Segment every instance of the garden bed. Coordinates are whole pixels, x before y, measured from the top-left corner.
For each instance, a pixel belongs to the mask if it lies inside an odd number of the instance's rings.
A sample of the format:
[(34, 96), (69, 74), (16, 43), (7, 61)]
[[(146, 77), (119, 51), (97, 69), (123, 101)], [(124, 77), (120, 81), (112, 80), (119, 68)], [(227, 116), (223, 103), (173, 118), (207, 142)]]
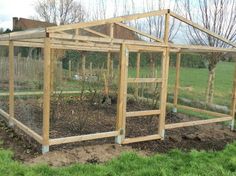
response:
[[(160, 140), (143, 142), (127, 145), (122, 147), (118, 145), (114, 144), (114, 137), (112, 138), (74, 143), (50, 147), (50, 153), (41, 156), (40, 152), (41, 146), (18, 130), (14, 131), (8, 128), (2, 120), (0, 126), (0, 140), (3, 141), (2, 147), (12, 149), (14, 152), (15, 159), (30, 163), (36, 163), (44, 161), (51, 165), (58, 166), (66, 165), (76, 162), (93, 163), (104, 162), (118, 155), (124, 151), (137, 151), (142, 154), (152, 154), (158, 152), (164, 153), (176, 148), (187, 151), (192, 149), (201, 150), (221, 150), (229, 143), (236, 139), (236, 133), (229, 130), (229, 127), (222, 123), (218, 124), (213, 124), (167, 130), (165, 140), (161, 141)], [(112, 97), (110, 103), (86, 99), (82, 101), (74, 97), (67, 97), (62, 101), (52, 101), (52, 117), (50, 127), (50, 138), (55, 138), (110, 131), (115, 130), (116, 116), (116, 99)], [(158, 121), (158, 117), (140, 117), (127, 119), (127, 126), (126, 131), (127, 137), (143, 136), (157, 133)], [(42, 124), (42, 114), (41, 110), (32, 99), (24, 99), (24, 105), (30, 106), (33, 122), (32, 120), (29, 126), (40, 134)], [(198, 120), (198, 118), (182, 114), (167, 113), (166, 123), (173, 123)], [(127, 111), (154, 109), (153, 106), (144, 102), (129, 100), (127, 104)], [(21, 110), (16, 106), (17, 119), (25, 124), (29, 124)]]

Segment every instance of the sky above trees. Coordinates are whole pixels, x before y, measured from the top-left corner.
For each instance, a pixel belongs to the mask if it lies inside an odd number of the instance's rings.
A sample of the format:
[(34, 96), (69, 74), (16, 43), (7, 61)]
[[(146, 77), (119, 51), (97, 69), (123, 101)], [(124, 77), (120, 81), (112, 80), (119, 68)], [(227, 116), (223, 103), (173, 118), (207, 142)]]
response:
[[(148, 11), (149, 9), (152, 5), (156, 6), (158, 5), (154, 2), (158, 2), (155, 0), (133, 0), (134, 4), (133, 5), (132, 0), (77, 0), (75, 1), (81, 2), (85, 9), (88, 13), (87, 15), (87, 19), (102, 18), (103, 15), (104, 17), (104, 13), (101, 13), (98, 9), (104, 8), (106, 17), (111, 17), (115, 15), (117, 16), (122, 15), (126, 12), (126, 13), (130, 13), (143, 12), (144, 8), (143, 4), (145, 4), (145, 11)], [(34, 6), (37, 1), (38, 0), (26, 0), (22, 1), (16, 0), (1, 0), (0, 3), (0, 28), (12, 28), (12, 17), (35, 18), (36, 16)], [(174, 0), (162, 0), (160, 1), (165, 1), (165, 6), (168, 7), (172, 7), (173, 5)]]

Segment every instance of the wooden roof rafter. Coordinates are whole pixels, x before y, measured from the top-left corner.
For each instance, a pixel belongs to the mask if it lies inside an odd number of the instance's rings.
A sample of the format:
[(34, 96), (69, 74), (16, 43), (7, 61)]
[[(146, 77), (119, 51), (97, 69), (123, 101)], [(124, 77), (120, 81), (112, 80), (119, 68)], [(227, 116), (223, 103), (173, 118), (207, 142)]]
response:
[(91, 29), (87, 28), (81, 28), (84, 30), (88, 32), (96, 35), (100, 37), (107, 38), (112, 38), (110, 36), (106, 35)]
[[(43, 46), (43, 39), (47, 37), (51, 39), (53, 47), (60, 46), (65, 45), (65, 48), (71, 48), (69, 45), (72, 45), (72, 48), (80, 47), (86, 49), (90, 50), (95, 50), (97, 46), (105, 51), (109, 46), (109, 49), (117, 50), (118, 45), (124, 43), (128, 44), (141, 46), (146, 47), (148, 46), (153, 47), (170, 47), (171, 51), (192, 52), (229, 52), (236, 53), (236, 48), (221, 48), (207, 46), (193, 45), (179, 45), (170, 43), (164, 44), (162, 39), (159, 39), (152, 35), (146, 33), (124, 24), (122, 22), (144, 18), (151, 16), (156, 16), (167, 15), (177, 19), (189, 25), (226, 43), (234, 47), (236, 47), (236, 44), (221, 36), (205, 28), (194, 22), (176, 14), (167, 9), (163, 10), (155, 11), (144, 13), (142, 13), (119, 17), (103, 20), (74, 24), (52, 27), (36, 29), (32, 30), (22, 31), (5, 34), (0, 35), (0, 45), (8, 45), (8, 41), (13, 40), (16, 46), (28, 46), (39, 47)], [(110, 36), (102, 33), (90, 28), (94, 26), (104, 25), (105, 24), (111, 24), (111, 29), (113, 29), (114, 23), (118, 25), (141, 35), (151, 39), (155, 42), (142, 41), (138, 40), (118, 39), (113, 37), (113, 30)], [(96, 37), (87, 36), (79, 35), (79, 31), (80, 29), (84, 30), (88, 32), (96, 35)], [(70, 31), (75, 31), (75, 33), (70, 33)]]
[(236, 47), (236, 43), (234, 43), (227, 39), (221, 36), (214, 32), (213, 32), (206, 28), (201, 26), (201, 25), (198, 24), (193, 22), (190, 20), (188, 20), (188, 19), (181, 16), (175, 13), (170, 11), (170, 13), (169, 11), (170, 15), (176, 19), (178, 19), (178, 20), (183, 22), (207, 34), (224, 42), (234, 47)]
[(61, 26), (49, 27), (45, 30), (50, 33), (51, 32), (56, 32), (61, 31), (74, 29), (83, 28), (91, 27), (101, 25), (112, 23), (127, 21), (135, 20), (152, 16), (158, 16), (165, 15), (168, 11), (168, 9), (164, 9), (164, 10), (153, 11), (144, 13), (139, 13), (131, 15), (129, 15), (118, 17), (107, 19), (94, 21), (88, 22), (83, 22), (75, 24), (70, 24)]
[(137, 33), (138, 34), (142, 35), (143, 36), (151, 39), (157, 42), (159, 42), (163, 43), (163, 40), (158, 38), (154, 36), (141, 31), (129, 26), (122, 23), (115, 22), (117, 23), (114, 23), (129, 30)]
[(0, 37), (0, 41), (16, 40), (23, 39), (41, 38), (45, 38), (47, 35), (45, 28), (39, 28), (35, 29), (23, 31), (14, 32), (6, 34), (1, 34)]

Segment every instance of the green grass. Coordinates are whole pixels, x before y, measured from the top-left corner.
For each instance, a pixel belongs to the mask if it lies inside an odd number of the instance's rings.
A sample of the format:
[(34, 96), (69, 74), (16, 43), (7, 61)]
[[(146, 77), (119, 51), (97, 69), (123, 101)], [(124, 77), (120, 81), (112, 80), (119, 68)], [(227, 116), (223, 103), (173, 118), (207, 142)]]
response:
[(157, 175), (170, 176), (188, 175), (195, 176), (193, 175), (220, 176), (231, 176), (236, 175), (236, 143), (227, 146), (224, 151), (217, 152), (193, 151), (186, 153), (176, 150), (174, 150), (166, 154), (157, 154), (153, 156), (147, 157), (141, 157), (134, 153), (124, 153), (118, 158), (104, 164), (77, 164), (65, 167), (60, 168), (56, 168), (50, 167), (46, 165), (42, 165), (30, 166), (24, 165), (16, 161), (12, 160), (12, 153), (6, 150), (0, 149), (0, 175), (3, 176), (91, 176), (107, 176), (124, 175), (131, 176), (129, 175), (142, 176), (152, 175), (159, 176)]
[[(198, 101), (205, 101), (205, 92), (207, 85), (208, 75), (208, 71), (205, 67), (205, 69), (193, 68), (181, 68), (180, 75), (180, 92), (179, 97), (186, 98)], [(216, 71), (215, 88), (214, 99), (214, 103), (222, 105), (226, 105), (229, 106), (231, 102), (231, 95), (232, 91), (234, 67), (234, 63), (226, 62), (220, 62), (217, 66)], [(169, 93), (173, 93), (173, 91), (175, 83), (175, 68), (171, 67), (169, 73), (169, 78), (168, 91)], [(141, 68), (140, 73), (141, 76), (146, 77), (150, 72), (150, 68)], [(136, 73), (136, 72), (135, 68), (130, 68), (129, 73), (129, 77), (135, 77)], [(159, 69), (157, 74), (160, 75), (160, 69)]]
[[(180, 93), (180, 97), (183, 97), (196, 100), (204, 101), (205, 99), (205, 92), (207, 85), (208, 74), (208, 70), (206, 69), (182, 68), (180, 73), (180, 87), (181, 85)], [(231, 97), (233, 81), (234, 65), (233, 63), (225, 62), (221, 62), (217, 65), (216, 72), (215, 86), (214, 99), (214, 103), (222, 105), (226, 105), (229, 106), (231, 102)], [(173, 92), (175, 77), (175, 70), (171, 68), (169, 78), (169, 92)]]

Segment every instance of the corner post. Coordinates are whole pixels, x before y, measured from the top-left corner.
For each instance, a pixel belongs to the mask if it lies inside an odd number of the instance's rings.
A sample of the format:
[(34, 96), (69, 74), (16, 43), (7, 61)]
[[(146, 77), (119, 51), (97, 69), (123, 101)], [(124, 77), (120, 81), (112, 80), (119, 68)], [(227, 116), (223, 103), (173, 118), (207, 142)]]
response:
[(235, 64), (234, 79), (233, 83), (232, 96), (231, 110), (231, 114), (230, 115), (232, 116), (231, 129), (233, 132), (235, 125), (235, 115), (236, 101), (236, 64)]
[(168, 82), (169, 64), (169, 57), (170, 53), (169, 46), (169, 28), (170, 14), (170, 10), (168, 10), (168, 11), (165, 15), (165, 25), (164, 42), (166, 46), (166, 47), (163, 52), (162, 63), (162, 82), (161, 91), (160, 108), (161, 112), (159, 118), (159, 124), (158, 133), (161, 137), (162, 140), (164, 140), (165, 134), (165, 122), (166, 110), (168, 87)]
[(50, 38), (48, 37), (44, 39), (44, 86), (43, 105), (43, 130), (42, 134), (43, 139), (42, 146), (42, 152), (43, 154), (49, 152), (49, 137), (50, 119), (50, 102), (51, 84), (50, 86), (51, 72), (50, 70), (51, 66), (51, 60), (50, 56), (51, 56)]
[(176, 72), (175, 83), (174, 94), (174, 98), (173, 105), (174, 103), (173, 112), (176, 113), (177, 113), (177, 107), (178, 101), (179, 89), (180, 79), (179, 81), (180, 77), (180, 69), (181, 57), (181, 53), (179, 52), (177, 53), (176, 64)]
[(128, 56), (129, 54), (128, 49), (127, 49), (125, 44), (124, 43), (121, 45), (120, 54), (120, 61), (119, 68), (120, 66), (119, 73), (119, 83), (118, 94), (117, 111), (116, 126), (116, 130), (119, 131), (120, 134), (115, 138), (115, 142), (119, 144), (123, 144), (122, 143), (125, 138), (125, 134), (126, 118), (126, 112), (127, 94), (127, 86), (128, 68)]
[(13, 41), (9, 41), (9, 113), (10, 117), (9, 124), (10, 128), (12, 126), (14, 126), (12, 119), (14, 118), (14, 108), (15, 110), (14, 105), (14, 45)]

